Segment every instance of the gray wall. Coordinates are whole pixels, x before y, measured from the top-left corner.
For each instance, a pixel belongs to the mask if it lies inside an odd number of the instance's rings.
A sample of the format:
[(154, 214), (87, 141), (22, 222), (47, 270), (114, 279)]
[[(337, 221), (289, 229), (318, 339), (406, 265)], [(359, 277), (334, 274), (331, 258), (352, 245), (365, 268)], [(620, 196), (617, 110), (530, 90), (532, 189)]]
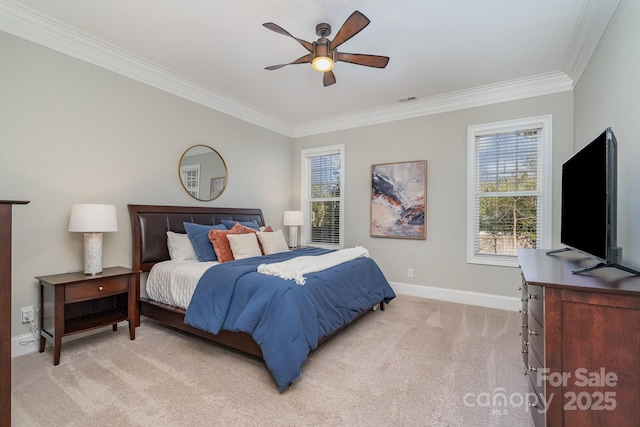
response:
[(640, 177), (640, 57), (638, 46), (640, 39), (640, 3), (636, 0), (622, 0), (607, 29), (575, 89), (575, 150), (581, 148), (606, 128), (611, 126), (618, 141), (618, 243), (623, 249), (623, 262), (640, 269), (640, 193), (638, 189)]
[[(346, 154), (346, 246), (362, 245), (369, 249), (389, 280), (396, 283), (444, 288), (456, 291), (467, 291), (516, 297), (520, 269), (466, 264), (466, 202), (467, 126), (548, 114), (553, 114), (553, 134), (554, 242), (558, 245), (559, 225), (560, 169), (562, 161), (571, 154), (573, 137), (573, 92), (557, 94), (440, 114), (296, 139), (294, 177), (300, 174), (300, 151), (305, 148), (344, 142)], [(372, 164), (413, 160), (427, 160), (427, 240), (414, 240), (374, 238), (369, 237), (370, 199), (370, 169)], [(300, 205), (300, 188), (294, 180), (294, 207)], [(414, 269), (414, 278), (407, 277), (407, 268)]]
[[(75, 203), (104, 203), (117, 205), (119, 232), (104, 235), (104, 266), (131, 266), (131, 234), (127, 203), (253, 207), (263, 208), (267, 222), (277, 228), (281, 227), (283, 210), (290, 209), (291, 155), (291, 139), (182, 99), (10, 35), (0, 32), (1, 65), (0, 70), (0, 199), (31, 200), (29, 205), (13, 207), (13, 282), (12, 337), (28, 333), (28, 329), (20, 323), (20, 306), (38, 305), (37, 282), (33, 277), (83, 269), (83, 237), (81, 233), (68, 233), (67, 228), (71, 206)], [(229, 171), (229, 183), (224, 193), (213, 202), (197, 202), (183, 190), (178, 177), (178, 162), (184, 150), (195, 143), (214, 147), (224, 158)]]
[[(37, 286), (34, 276), (82, 269), (82, 236), (65, 231), (72, 203), (107, 203), (117, 205), (119, 232), (105, 235), (104, 264), (131, 266), (131, 240), (127, 203), (262, 207), (269, 223), (281, 228), (282, 211), (299, 206), (300, 149), (342, 143), (346, 145), (346, 245), (366, 245), (392, 282), (517, 297), (518, 269), (466, 264), (466, 132), (469, 125), (547, 114), (553, 114), (553, 225), (554, 247), (559, 245), (560, 164), (605, 127), (612, 125), (620, 143), (619, 242), (625, 249), (625, 260), (640, 265), (640, 199), (632, 186), (640, 181), (640, 153), (638, 116), (640, 112), (640, 57), (635, 54), (640, 36), (640, 2), (623, 0), (575, 91), (301, 138), (294, 140), (266, 130), (1, 32), (0, 103), (0, 199), (31, 199), (30, 205), (14, 207), (13, 239), (13, 337), (29, 332), (20, 322), (20, 307), (37, 304)], [(370, 164), (418, 159), (428, 160), (427, 207), (427, 241), (369, 238)], [(212, 203), (197, 203), (183, 191), (177, 177), (177, 163), (184, 149), (195, 144), (210, 145), (222, 154), (229, 170), (229, 183), (224, 194)], [(415, 277), (406, 277), (407, 268), (414, 268)]]

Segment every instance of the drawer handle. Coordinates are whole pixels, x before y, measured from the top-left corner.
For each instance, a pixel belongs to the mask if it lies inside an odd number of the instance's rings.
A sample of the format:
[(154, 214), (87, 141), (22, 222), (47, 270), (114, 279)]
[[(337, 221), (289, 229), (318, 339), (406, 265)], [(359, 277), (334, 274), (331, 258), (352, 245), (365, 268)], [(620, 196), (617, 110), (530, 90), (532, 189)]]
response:
[(530, 330), (528, 331), (529, 335), (538, 335), (538, 332), (536, 331)]
[(530, 299), (536, 299), (537, 297), (537, 295), (531, 294), (529, 294), (528, 297)]
[(528, 353), (528, 350), (527, 349), (523, 349), (522, 348), (521, 353)]
[(98, 289), (100, 291), (101, 291), (105, 288), (103, 286), (99, 286)]
[(528, 405), (529, 408), (537, 408), (538, 406), (537, 407), (537, 402), (529, 402)]
[(528, 367), (529, 371), (534, 372), (538, 371), (537, 370), (537, 368), (530, 366)]

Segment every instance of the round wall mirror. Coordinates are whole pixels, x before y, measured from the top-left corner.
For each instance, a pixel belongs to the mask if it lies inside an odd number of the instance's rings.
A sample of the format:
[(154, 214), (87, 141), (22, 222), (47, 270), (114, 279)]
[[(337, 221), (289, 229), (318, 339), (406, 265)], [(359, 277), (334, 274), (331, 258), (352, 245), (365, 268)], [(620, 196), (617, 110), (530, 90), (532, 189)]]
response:
[(226, 165), (220, 154), (214, 149), (208, 146), (202, 145), (194, 145), (186, 150), (181, 157), (179, 163), (179, 175), (181, 184), (187, 193), (194, 198), (201, 201), (210, 201), (215, 199), (220, 196), (226, 187), (228, 175)]

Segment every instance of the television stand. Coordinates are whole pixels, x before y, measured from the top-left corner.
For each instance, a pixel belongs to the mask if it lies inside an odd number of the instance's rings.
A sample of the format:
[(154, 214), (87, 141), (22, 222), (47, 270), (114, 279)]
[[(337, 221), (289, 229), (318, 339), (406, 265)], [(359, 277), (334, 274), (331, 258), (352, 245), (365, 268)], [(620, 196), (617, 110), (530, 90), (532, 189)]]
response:
[[(603, 268), (616, 268), (623, 271), (636, 275), (640, 276), (640, 271), (634, 269), (623, 265), (618, 263), (610, 263), (600, 262), (593, 265), (571, 271), (575, 274), (581, 274), (595, 270)], [(566, 247), (559, 249), (546, 251), (546, 255), (552, 255), (568, 251), (574, 251), (570, 248)]]
[(567, 247), (563, 248), (554, 250), (550, 250), (545, 253), (548, 255), (552, 255), (558, 253), (569, 251), (572, 251), (572, 249), (571, 249)]
[(614, 263), (609, 263), (609, 264), (601, 262), (591, 266), (582, 268), (571, 272), (575, 274), (580, 274), (584, 273), (598, 269), (611, 267), (612, 268), (616, 268), (627, 272), (636, 275), (640, 275), (640, 271), (635, 270), (631, 268), (620, 264)]

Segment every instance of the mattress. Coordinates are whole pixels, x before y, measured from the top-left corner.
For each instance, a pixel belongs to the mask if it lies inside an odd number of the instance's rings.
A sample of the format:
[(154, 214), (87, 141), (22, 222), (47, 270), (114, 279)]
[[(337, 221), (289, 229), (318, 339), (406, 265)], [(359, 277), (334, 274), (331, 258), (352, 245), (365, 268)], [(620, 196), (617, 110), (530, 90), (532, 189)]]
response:
[(152, 268), (148, 276), (146, 283), (146, 291), (149, 298), (155, 301), (187, 309), (199, 280), (206, 270), (211, 267), (220, 263), (216, 261), (212, 262), (202, 262), (195, 260), (188, 260), (176, 261), (173, 260), (156, 263)]

